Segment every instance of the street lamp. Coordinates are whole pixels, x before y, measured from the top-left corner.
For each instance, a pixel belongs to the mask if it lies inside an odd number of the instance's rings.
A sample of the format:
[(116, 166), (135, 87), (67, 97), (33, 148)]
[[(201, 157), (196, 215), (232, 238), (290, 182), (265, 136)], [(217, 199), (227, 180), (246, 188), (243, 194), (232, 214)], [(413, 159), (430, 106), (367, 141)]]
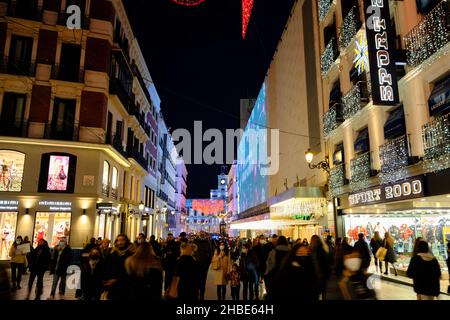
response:
[(141, 201), (139, 205), (139, 208), (140, 212), (143, 212), (145, 208), (145, 206), (143, 202)]
[(321, 169), (325, 171), (329, 174), (330, 172), (329, 160), (328, 157), (325, 157), (325, 160), (323, 160), (316, 164), (312, 164), (313, 159), (314, 157), (314, 153), (310, 150), (312, 149), (308, 149), (305, 153), (305, 157), (306, 161), (307, 162), (310, 169)]

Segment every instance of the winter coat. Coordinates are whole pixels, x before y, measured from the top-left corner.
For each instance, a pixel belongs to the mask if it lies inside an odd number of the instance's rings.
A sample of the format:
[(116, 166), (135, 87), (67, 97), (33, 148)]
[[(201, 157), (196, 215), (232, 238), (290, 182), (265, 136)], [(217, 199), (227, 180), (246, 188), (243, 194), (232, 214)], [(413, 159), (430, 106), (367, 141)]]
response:
[(362, 240), (359, 240), (355, 243), (354, 248), (357, 249), (360, 255), (361, 260), (362, 258), (362, 262), (361, 266), (363, 269), (367, 269), (370, 265), (371, 259), (370, 250), (368, 245), (366, 241), (361, 239)]
[(13, 244), (10, 249), (9, 254), (9, 255), (11, 258), (10, 262), (13, 263), (20, 264), (24, 264), (27, 262), (26, 255), (27, 254), (23, 254), (19, 251), (18, 253), (16, 246)]
[(438, 296), (440, 293), (440, 281), (441, 273), (440, 266), (436, 258), (432, 254), (428, 253), (420, 253), (413, 257), (412, 257), (409, 265), (407, 271), (407, 276), (413, 279), (414, 291), (418, 294), (426, 295), (431, 296)]
[(267, 259), (267, 263), (266, 274), (276, 273), (281, 263), (281, 262), (288, 252), (290, 248), (286, 245), (278, 245), (272, 250), (271, 250), (269, 254)]
[(214, 271), (215, 279), (214, 281), (215, 285), (227, 285), (228, 281), (227, 276), (228, 274), (231, 270), (231, 262), (229, 256), (226, 255), (222, 257), (216, 253), (213, 258), (212, 261), (218, 261), (219, 267), (219, 269), (215, 270)]
[(42, 245), (44, 246), (38, 246), (31, 252), (29, 257), (28, 264), (31, 273), (43, 273), (48, 269), (51, 262), (51, 257), (50, 248), (46, 245)]
[(311, 255), (312, 261), (316, 276), (317, 284), (322, 293), (325, 289), (326, 283), (329, 278), (330, 278), (331, 274), (331, 263), (332, 259), (330, 257), (329, 253), (322, 248), (313, 251)]
[(198, 300), (199, 279), (198, 264), (196, 260), (191, 256), (185, 255), (181, 255), (176, 262), (175, 271), (174, 275), (179, 278), (178, 291), (178, 300), (183, 301), (194, 301)]
[(394, 263), (398, 260), (397, 259), (393, 246), (385, 239), (383, 242), (383, 247), (387, 249), (386, 255), (384, 261), (390, 263)]
[(194, 257), (201, 266), (208, 266), (211, 264), (212, 256), (212, 246), (209, 240), (205, 238), (204, 239), (198, 238), (193, 242), (196, 244), (197, 248), (196, 252), (194, 253)]
[(156, 255), (156, 256), (161, 257), (162, 255), (161, 245), (155, 240), (151, 240), (153, 241), (150, 241), (150, 243)]
[(239, 264), (239, 270), (241, 274), (241, 277), (242, 281), (246, 281), (257, 282), (258, 280), (257, 270), (259, 266), (258, 260), (256, 254), (251, 250), (246, 253), (247, 254), (242, 253), (241, 256)]
[(258, 275), (264, 275), (266, 271), (266, 264), (268, 256), (268, 251), (267, 253), (263, 245), (259, 244), (258, 244), (252, 248), (258, 262), (258, 266), (257, 271)]
[(100, 297), (103, 291), (103, 280), (105, 269), (105, 262), (101, 259), (96, 262), (92, 261), (89, 259), (81, 265), (81, 288), (83, 296), (83, 299), (88, 301), (95, 300), (100, 300)]
[(151, 268), (145, 273), (143, 277), (139, 277), (135, 275), (129, 275), (130, 289), (130, 293), (127, 299), (138, 300), (162, 300), (162, 294), (163, 272), (162, 265), (161, 268)]
[(70, 265), (71, 259), (71, 250), (70, 246), (66, 245), (62, 250), (58, 247), (55, 247), (54, 250), (53, 254), (53, 258), (50, 270), (52, 274), (55, 273), (59, 275), (65, 275), (67, 271), (67, 269)]
[(110, 300), (122, 300), (126, 299), (129, 291), (129, 287), (128, 276), (125, 267), (125, 260), (133, 254), (131, 245), (129, 248), (124, 251), (120, 251), (114, 247), (107, 264), (106, 280), (114, 279), (117, 281), (108, 288)]
[(380, 238), (380, 240), (376, 240), (372, 238), (370, 242), (371, 251), (375, 258), (377, 251), (378, 251), (380, 247), (382, 247), (383, 242)]
[(162, 252), (163, 252), (163, 260), (164, 270), (172, 271), (175, 267), (176, 263), (177, 260), (180, 255), (180, 243), (177, 242), (173, 240), (174, 241), (167, 242)]

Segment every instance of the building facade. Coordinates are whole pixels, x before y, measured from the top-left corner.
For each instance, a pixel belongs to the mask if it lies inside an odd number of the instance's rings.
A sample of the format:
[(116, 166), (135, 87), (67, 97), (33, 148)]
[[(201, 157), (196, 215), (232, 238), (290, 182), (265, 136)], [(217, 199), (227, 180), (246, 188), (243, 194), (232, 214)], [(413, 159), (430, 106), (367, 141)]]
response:
[(186, 218), (187, 211), (186, 210), (186, 203), (187, 181), (187, 174), (188, 174), (184, 160), (181, 156), (177, 158), (176, 167), (177, 172), (176, 175), (176, 208), (175, 212), (176, 212), (175, 222), (176, 234), (180, 234), (181, 232), (185, 232), (185, 226), (184, 222)]
[[(44, 0), (40, 1), (0, 1), (0, 115), (1, 121), (0, 150), (3, 168), (1, 198), (0, 228), (8, 241), (2, 240), (1, 259), (7, 258), (5, 250), (16, 235), (29, 236), (35, 244), (41, 238), (46, 238), (53, 247), (61, 236), (67, 237), (72, 247), (80, 248), (91, 236), (113, 238), (120, 232), (126, 232), (132, 239), (145, 228), (151, 234), (151, 220), (144, 217), (153, 214), (153, 200), (156, 187), (157, 133), (156, 127), (159, 102), (146, 65), (132, 31), (121, 1), (61, 1)], [(68, 30), (66, 8), (70, 3), (81, 7), (81, 29)], [(147, 188), (154, 192), (146, 198)]]

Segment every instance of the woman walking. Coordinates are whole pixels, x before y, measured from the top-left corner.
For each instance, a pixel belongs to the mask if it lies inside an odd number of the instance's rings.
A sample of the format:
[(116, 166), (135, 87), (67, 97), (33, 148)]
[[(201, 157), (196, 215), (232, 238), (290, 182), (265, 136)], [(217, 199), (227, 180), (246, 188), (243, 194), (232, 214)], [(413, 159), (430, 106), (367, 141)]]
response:
[(378, 266), (379, 268), (380, 273), (384, 272), (382, 270), (382, 260), (377, 258), (376, 255), (376, 254), (380, 247), (382, 247), (383, 242), (379, 233), (379, 231), (377, 231), (374, 233), (374, 237), (371, 239), (370, 244), (371, 250), (374, 257), (376, 272), (378, 272)]
[(13, 244), (10, 249), (9, 255), (11, 258), (12, 285), (12, 290), (21, 289), (21, 283), (22, 275), (25, 269), (26, 259), (26, 254), (20, 251), (21, 250), (17, 247), (23, 243), (23, 240), (21, 236), (18, 236)]
[(394, 249), (394, 241), (393, 237), (389, 234), (390, 233), (386, 231), (385, 236), (383, 243), (383, 247), (387, 250), (385, 258), (385, 275), (388, 275), (389, 273), (388, 265), (391, 264), (394, 270), (395, 274), (396, 277), (397, 275), (397, 271), (395, 267), (395, 263), (397, 260), (396, 255)]
[(217, 292), (218, 300), (225, 300), (226, 294), (226, 288), (228, 281), (227, 276), (231, 269), (230, 260), (228, 254), (228, 250), (226, 246), (225, 247), (225, 242), (221, 241), (218, 247), (212, 260), (212, 265), (215, 272), (215, 283), (217, 286)]
[(82, 264), (81, 271), (81, 282), (82, 300), (89, 301), (98, 301), (103, 291), (103, 280), (105, 269), (104, 261), (102, 258), (99, 248), (93, 247), (89, 253), (86, 261)]
[(36, 291), (36, 295), (35, 300), (40, 300), (43, 290), (43, 281), (44, 275), (48, 268), (50, 264), (51, 260), (51, 256), (50, 249), (46, 240), (40, 239), (38, 242), (38, 246), (32, 251), (29, 262), (30, 275), (28, 285), (28, 294), (26, 299), (29, 299), (34, 281), (37, 277)]
[(151, 245), (147, 242), (143, 242), (138, 246), (135, 254), (127, 259), (125, 263), (125, 267), (130, 281), (130, 292), (129, 299), (146, 300), (162, 300), (163, 269), (161, 261), (155, 254)]

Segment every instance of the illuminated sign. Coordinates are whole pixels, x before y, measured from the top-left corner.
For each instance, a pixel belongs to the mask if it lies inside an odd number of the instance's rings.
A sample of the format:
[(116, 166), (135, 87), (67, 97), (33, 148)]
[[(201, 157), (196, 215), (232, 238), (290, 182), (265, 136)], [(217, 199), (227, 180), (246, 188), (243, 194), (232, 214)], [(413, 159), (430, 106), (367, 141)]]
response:
[(380, 186), (355, 193), (349, 195), (349, 202), (350, 206), (368, 205), (383, 202), (389, 202), (424, 197), (423, 178), (424, 177), (420, 176), (400, 182)]
[(222, 213), (224, 210), (224, 201), (222, 200), (197, 199), (193, 199), (192, 202), (191, 208), (198, 213), (201, 213), (205, 215), (216, 215)]
[(368, 44), (370, 69), (372, 90), (372, 100), (375, 105), (394, 105), (399, 103), (399, 99), (398, 86), (396, 76), (395, 62), (393, 56), (393, 52), (395, 49), (395, 35), (391, 27), (391, 24), (388, 0), (364, 0), (364, 6), (367, 17), (366, 26), (366, 32)]
[(19, 201), (15, 200), (0, 200), (0, 211), (17, 211), (18, 209)]
[(66, 201), (39, 201), (38, 205), (40, 206), (47, 207), (48, 210), (51, 211), (71, 211), (72, 209), (72, 202)]

